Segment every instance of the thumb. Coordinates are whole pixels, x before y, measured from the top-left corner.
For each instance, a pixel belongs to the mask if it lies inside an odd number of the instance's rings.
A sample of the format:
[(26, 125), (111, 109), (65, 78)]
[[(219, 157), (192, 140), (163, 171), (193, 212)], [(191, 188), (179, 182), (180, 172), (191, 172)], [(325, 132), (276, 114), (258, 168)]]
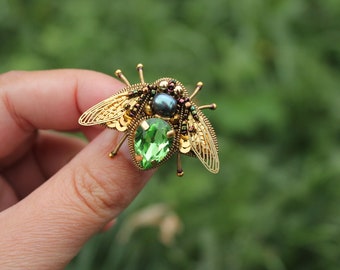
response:
[(64, 267), (76, 254), (89, 237), (97, 232), (108, 222), (115, 218), (129, 204), (142, 188), (151, 176), (152, 171), (141, 171), (134, 167), (130, 159), (126, 143), (122, 146), (117, 155), (112, 160), (107, 155), (117, 144), (118, 140), (117, 133), (111, 130), (105, 130), (97, 137), (72, 160), (48, 181), (24, 199), (12, 207), (0, 213), (1, 218), (4, 222), (0, 226), (0, 237), (2, 241), (0, 248), (0, 261), (6, 269), (59, 269)]

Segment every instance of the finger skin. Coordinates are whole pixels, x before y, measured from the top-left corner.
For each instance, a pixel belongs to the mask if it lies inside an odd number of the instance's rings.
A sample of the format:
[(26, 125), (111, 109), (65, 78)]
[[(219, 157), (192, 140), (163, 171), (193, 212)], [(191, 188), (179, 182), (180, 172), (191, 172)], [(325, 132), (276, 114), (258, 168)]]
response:
[(0, 178), (0, 212), (6, 209), (14, 204), (18, 202), (18, 198), (16, 194), (13, 189), (1, 175)]
[(76, 254), (89, 237), (100, 230), (107, 223), (118, 216), (121, 211), (130, 203), (146, 183), (152, 172), (142, 172), (132, 167), (126, 148), (116, 156), (114, 161), (107, 157), (107, 152), (115, 143), (114, 135), (110, 130), (106, 130), (68, 164), (48, 181), (30, 195), (12, 207), (0, 213), (0, 237), (3, 243), (0, 247), (0, 261), (5, 269), (30, 269), (26, 266), (35, 266), (31, 269), (62, 269)]
[[(67, 69), (63, 70), (34, 71), (34, 72), (17, 71), (11, 72), (0, 75), (0, 128), (7, 132), (0, 132), (1, 149), (0, 154), (0, 169), (25, 153), (35, 139), (37, 129), (74, 130), (83, 130), (78, 123), (78, 119), (81, 113), (94, 104), (110, 96), (123, 87), (123, 84), (111, 77), (100, 73), (86, 70), (78, 70)], [(98, 134), (98, 129), (84, 129), (88, 132), (96, 132), (93, 136)]]
[[(0, 213), (0, 261), (1, 269), (62, 269), (76, 254), (84, 243), (95, 233), (102, 229), (104, 225), (118, 216), (136, 196), (151, 176), (154, 171), (141, 171), (135, 168), (131, 161), (126, 144), (124, 144), (114, 159), (109, 159), (108, 154), (117, 144), (119, 133), (111, 130), (105, 130), (83, 149), (69, 162), (46, 182), (18, 203)], [(77, 119), (83, 111), (95, 103), (117, 91), (121, 86), (115, 80), (104, 75), (88, 71), (67, 70), (42, 72), (18, 74), (11, 74), (12, 78), (0, 78), (0, 94), (7, 105), (0, 107), (0, 119), (12, 135), (0, 135), (0, 140), (6, 141), (6, 147), (1, 150), (2, 160), (2, 167), (9, 166), (4, 160), (14, 160), (13, 151), (24, 152), (32, 145), (34, 131), (38, 128), (64, 130), (78, 129)], [(19, 99), (18, 90), (24, 93), (28, 91), (33, 98), (30, 102)], [(23, 80), (18, 83), (13, 82), (13, 76)], [(92, 129), (92, 134), (98, 133), (97, 129)], [(18, 137), (17, 141), (13, 141), (13, 136)], [(1, 115), (7, 116), (4, 121)]]
[[(4, 209), (10, 206), (7, 201), (17, 202), (16, 201), (25, 197), (49, 178), (72, 159), (79, 151), (83, 149), (86, 144), (85, 140), (72, 136), (51, 131), (40, 131), (33, 146), (31, 151), (28, 152), (19, 160), (2, 172), (3, 177), (15, 192), (10, 193), (6, 193), (7, 200), (0, 201), (0, 209)], [(14, 199), (9, 199), (11, 195)]]

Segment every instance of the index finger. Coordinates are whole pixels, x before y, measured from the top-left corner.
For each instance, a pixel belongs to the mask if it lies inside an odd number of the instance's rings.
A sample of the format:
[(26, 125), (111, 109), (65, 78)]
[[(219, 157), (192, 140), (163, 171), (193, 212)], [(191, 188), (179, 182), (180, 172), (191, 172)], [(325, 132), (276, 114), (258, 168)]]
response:
[(19, 71), (5, 73), (0, 76), (0, 126), (4, 132), (0, 132), (0, 139), (2, 146), (0, 156), (0, 160), (24, 145), (32, 136), (37, 129), (45, 129), (70, 130), (79, 129), (78, 120), (81, 113), (90, 106), (107, 97), (113, 94), (119, 89), (123, 87), (122, 83), (110, 76), (101, 73), (85, 70), (66, 69), (62, 70), (34, 71), (33, 72)]

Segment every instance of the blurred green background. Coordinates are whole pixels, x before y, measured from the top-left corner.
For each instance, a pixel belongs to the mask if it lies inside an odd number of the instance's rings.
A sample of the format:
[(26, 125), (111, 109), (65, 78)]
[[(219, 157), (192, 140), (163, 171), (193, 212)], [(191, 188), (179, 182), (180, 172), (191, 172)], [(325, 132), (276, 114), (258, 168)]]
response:
[(67, 269), (263, 269), (273, 270), (294, 269), (339, 269), (340, 262), (340, 3), (335, 0), (172, 0), (79, 1), (1, 0), (0, 5), (0, 71), (69, 68), (91, 69), (110, 74), (119, 67), (133, 83), (139, 80), (134, 66), (140, 62), (144, 64), (146, 81), (152, 81), (163, 76), (173, 76), (192, 89), (200, 79), (206, 84), (197, 98), (200, 104), (216, 102), (219, 110), (205, 112), (215, 127), (219, 139), (221, 170), (217, 176), (207, 172), (197, 159), (184, 158), (185, 178), (176, 178), (174, 159), (162, 167), (132, 205), (122, 214), (114, 228), (91, 239)]

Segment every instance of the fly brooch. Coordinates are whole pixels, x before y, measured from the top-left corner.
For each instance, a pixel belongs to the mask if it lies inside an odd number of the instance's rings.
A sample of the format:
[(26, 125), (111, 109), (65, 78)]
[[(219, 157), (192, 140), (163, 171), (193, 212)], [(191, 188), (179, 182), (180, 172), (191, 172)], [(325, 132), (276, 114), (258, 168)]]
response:
[(198, 82), (194, 91), (190, 96), (182, 83), (172, 78), (161, 78), (151, 84), (145, 82), (143, 72), (143, 65), (138, 63), (137, 68), (141, 82), (131, 85), (120, 69), (114, 74), (127, 85), (116, 94), (102, 101), (85, 111), (79, 118), (79, 124), (86, 126), (101, 124), (108, 128), (115, 129), (124, 133), (118, 144), (109, 156), (114, 157), (124, 141), (128, 138), (129, 150), (134, 163), (141, 171), (157, 167), (169, 159), (173, 154), (177, 152), (177, 175), (182, 176), (181, 154), (197, 157), (210, 172), (215, 173), (219, 172), (218, 142), (214, 130), (208, 119), (200, 110), (207, 109), (216, 109), (216, 104), (197, 106), (192, 100), (202, 87), (204, 83)]

